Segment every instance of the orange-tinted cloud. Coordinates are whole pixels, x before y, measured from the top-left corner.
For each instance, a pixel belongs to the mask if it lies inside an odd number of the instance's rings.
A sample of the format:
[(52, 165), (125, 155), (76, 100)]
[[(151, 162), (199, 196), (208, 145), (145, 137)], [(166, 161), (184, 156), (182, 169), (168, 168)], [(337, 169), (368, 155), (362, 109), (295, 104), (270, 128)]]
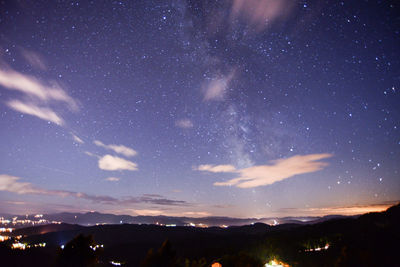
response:
[(276, 160), (272, 161), (270, 165), (261, 165), (240, 169), (236, 169), (230, 165), (200, 165), (196, 170), (219, 173), (228, 172), (239, 174), (239, 177), (234, 178), (224, 182), (217, 182), (213, 184), (216, 186), (235, 186), (241, 188), (250, 188), (268, 185), (290, 178), (296, 175), (315, 172), (321, 170), (329, 164), (318, 160), (332, 157), (332, 154), (311, 154), (309, 155), (298, 155), (288, 158)]

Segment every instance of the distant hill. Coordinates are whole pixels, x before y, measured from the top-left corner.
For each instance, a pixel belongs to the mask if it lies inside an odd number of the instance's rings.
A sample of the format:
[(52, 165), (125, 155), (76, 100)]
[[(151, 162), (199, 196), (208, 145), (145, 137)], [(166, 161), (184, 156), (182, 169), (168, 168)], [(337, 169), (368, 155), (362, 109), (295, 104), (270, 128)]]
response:
[[(339, 215), (320, 217), (286, 217), (280, 218), (276, 217), (264, 218), (242, 218), (220, 217), (204, 217), (200, 218), (186, 217), (158, 216), (136, 216), (124, 215), (106, 214), (97, 212), (77, 213), (69, 213), (65, 212), (63, 213), (48, 214), (40, 215), (41, 217), (37, 218), (38, 215), (13, 215), (5, 218), (11, 220), (16, 217), (20, 220), (26, 220), (37, 221), (40, 219), (49, 223), (54, 222), (60, 222), (70, 224), (76, 224), (84, 226), (89, 226), (101, 224), (155, 224), (168, 225), (185, 226), (194, 224), (197, 226), (235, 226), (248, 225), (256, 223), (261, 223), (273, 225), (276, 224), (286, 224), (288, 223), (303, 224), (315, 223), (325, 221), (334, 218), (343, 218), (344, 216)], [(13, 226), (18, 228), (25, 227), (31, 223), (23, 223)]]
[(17, 229), (12, 232), (13, 236), (23, 235), (27, 236), (38, 235), (46, 234), (52, 232), (68, 231), (73, 230), (80, 230), (84, 228), (83, 226), (78, 225), (74, 225), (63, 223), (59, 224), (49, 224), (30, 227)]

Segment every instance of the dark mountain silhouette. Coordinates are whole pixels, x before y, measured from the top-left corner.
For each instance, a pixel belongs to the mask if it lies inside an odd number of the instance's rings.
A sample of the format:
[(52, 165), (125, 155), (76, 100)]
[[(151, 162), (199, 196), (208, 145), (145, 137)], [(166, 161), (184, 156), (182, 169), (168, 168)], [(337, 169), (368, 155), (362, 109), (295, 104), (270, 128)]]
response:
[[(85, 226), (90, 226), (98, 224), (163, 224), (161, 225), (173, 224), (179, 226), (187, 226), (191, 224), (203, 224), (209, 226), (235, 226), (248, 225), (256, 223), (275, 224), (275, 223), (284, 224), (290, 223), (303, 224), (317, 223), (335, 218), (342, 218), (346, 216), (332, 215), (321, 217), (289, 217), (251, 218), (242, 218), (220, 217), (203, 217), (199, 218), (187, 217), (157, 216), (138, 216), (122, 215), (106, 214), (97, 212), (77, 213), (71, 213), (63, 212), (65, 213), (45, 214), (40, 218), (49, 222), (60, 222), (70, 224), (77, 224)], [(15, 217), (22, 219), (37, 220), (34, 215), (10, 215), (3, 217), (10, 220)], [(22, 223), (14, 226), (18, 228), (25, 227)]]
[[(233, 262), (249, 263), (249, 266), (257, 266), (272, 259), (277, 259), (293, 266), (399, 266), (397, 262), (398, 246), (400, 239), (400, 206), (396, 205), (381, 213), (370, 213), (355, 217), (335, 217), (327, 221), (310, 224), (285, 224), (274, 226), (258, 223), (251, 225), (230, 227), (225, 229), (217, 227), (204, 228), (186, 227), (168, 227), (153, 225), (138, 225), (128, 224), (102, 225), (86, 227), (64, 224), (53, 226), (42, 226), (24, 229), (20, 229), (18, 233), (26, 235), (21, 241), (31, 244), (46, 242), (46, 248), (23, 251), (13, 251), (4, 247), (0, 248), (2, 259), (14, 261), (19, 264), (13, 266), (31, 266), (36, 264), (44, 266), (53, 266), (60, 252), (60, 246), (66, 244), (79, 235), (92, 237), (95, 243), (104, 246), (102, 253), (97, 256), (98, 261), (95, 266), (109, 266), (110, 261), (122, 262), (126, 266), (136, 266), (160, 262), (160, 258), (168, 258), (169, 266), (209, 266), (214, 261), (220, 261), (225, 266), (233, 266)], [(49, 231), (45, 234), (39, 234), (43, 231)], [(164, 245), (167, 239), (169, 244)]]

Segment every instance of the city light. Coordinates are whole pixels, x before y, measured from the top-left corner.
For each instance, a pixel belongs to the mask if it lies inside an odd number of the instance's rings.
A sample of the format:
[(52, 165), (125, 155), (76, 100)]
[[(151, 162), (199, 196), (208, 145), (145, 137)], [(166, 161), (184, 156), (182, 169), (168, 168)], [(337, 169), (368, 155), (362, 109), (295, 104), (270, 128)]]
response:
[(289, 267), (291, 266), (287, 264), (280, 261), (276, 259), (274, 259), (269, 262), (265, 264), (265, 267)]
[(0, 242), (2, 242), (9, 239), (9, 236), (4, 236), (0, 235)]
[(327, 243), (324, 247), (320, 247), (309, 249), (304, 250), (307, 252), (318, 251), (326, 250), (328, 249), (330, 245)]
[(13, 249), (17, 249), (24, 250), (26, 249), (26, 245), (22, 243), (13, 243), (11, 247)]

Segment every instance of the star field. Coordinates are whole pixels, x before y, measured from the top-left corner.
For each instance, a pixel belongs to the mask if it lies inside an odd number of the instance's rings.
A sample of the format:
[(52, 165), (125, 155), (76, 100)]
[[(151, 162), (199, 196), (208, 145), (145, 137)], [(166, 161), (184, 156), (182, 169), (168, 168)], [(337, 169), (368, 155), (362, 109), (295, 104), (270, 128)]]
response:
[(125, 214), (256, 217), (330, 214), (365, 207), (376, 208), (396, 203), (400, 197), (400, 111), (399, 107), (400, 71), (400, 8), (395, 1), (358, 1), (352, 2), (268, 0), (250, 0), (196, 1), (184, 0), (142, 1), (0, 1), (0, 212), (10, 213), (93, 210)]

